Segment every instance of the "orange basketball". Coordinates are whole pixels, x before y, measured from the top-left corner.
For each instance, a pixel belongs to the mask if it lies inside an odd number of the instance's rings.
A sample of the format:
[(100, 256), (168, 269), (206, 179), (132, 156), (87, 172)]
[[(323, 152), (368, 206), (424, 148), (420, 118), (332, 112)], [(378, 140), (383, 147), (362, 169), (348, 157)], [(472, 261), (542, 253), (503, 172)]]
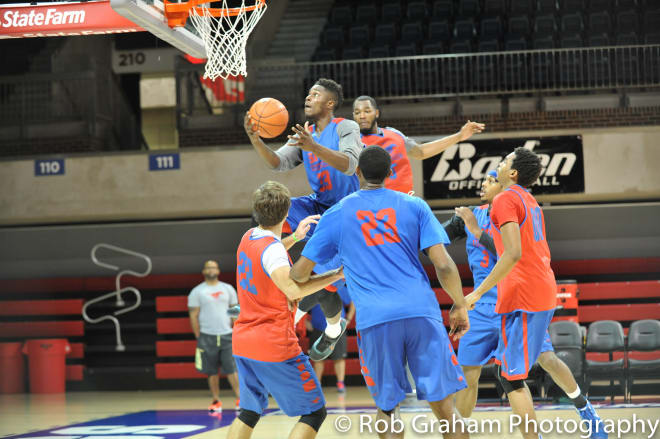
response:
[(279, 101), (273, 98), (262, 98), (254, 103), (249, 110), (249, 114), (253, 122), (256, 126), (260, 133), (261, 137), (268, 138), (273, 138), (278, 136), (283, 133), (287, 126), (289, 119), (289, 115), (285, 106)]

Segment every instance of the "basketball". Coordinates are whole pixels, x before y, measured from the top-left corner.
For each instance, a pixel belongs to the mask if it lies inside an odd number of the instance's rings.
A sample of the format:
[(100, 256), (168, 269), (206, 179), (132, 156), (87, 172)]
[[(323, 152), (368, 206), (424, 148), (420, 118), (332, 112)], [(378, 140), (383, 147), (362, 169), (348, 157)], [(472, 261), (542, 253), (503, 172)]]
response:
[(249, 110), (250, 117), (260, 133), (261, 137), (268, 138), (273, 138), (278, 136), (283, 133), (287, 126), (289, 119), (289, 115), (285, 106), (279, 101), (273, 98), (262, 98), (254, 103)]

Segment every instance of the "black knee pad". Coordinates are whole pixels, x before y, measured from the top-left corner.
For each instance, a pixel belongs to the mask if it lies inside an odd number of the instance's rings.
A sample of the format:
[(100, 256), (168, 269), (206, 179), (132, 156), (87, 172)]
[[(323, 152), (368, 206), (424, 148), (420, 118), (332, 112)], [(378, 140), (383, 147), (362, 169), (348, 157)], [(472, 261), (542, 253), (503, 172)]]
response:
[(258, 422), (260, 418), (260, 414), (246, 409), (241, 409), (238, 418), (240, 421), (247, 425), (251, 428), (254, 428)]
[(523, 379), (517, 380), (509, 380), (501, 375), (501, 368), (502, 367), (498, 366), (497, 373), (497, 377), (501, 384), (506, 394), (511, 393), (511, 392), (525, 387), (525, 383)]
[(326, 407), (324, 406), (319, 409), (309, 414), (301, 416), (299, 420), (300, 423), (303, 423), (308, 425), (312, 428), (317, 432), (319, 430), (327, 415)]
[(340, 295), (336, 292), (331, 292), (326, 290), (322, 290), (319, 296), (318, 301), (322, 308), (323, 312), (326, 317), (331, 317), (335, 316), (341, 312), (343, 305)]
[(304, 312), (308, 312), (318, 303), (322, 293), (326, 290), (321, 290), (317, 292), (307, 296), (303, 297), (298, 304), (299, 309)]

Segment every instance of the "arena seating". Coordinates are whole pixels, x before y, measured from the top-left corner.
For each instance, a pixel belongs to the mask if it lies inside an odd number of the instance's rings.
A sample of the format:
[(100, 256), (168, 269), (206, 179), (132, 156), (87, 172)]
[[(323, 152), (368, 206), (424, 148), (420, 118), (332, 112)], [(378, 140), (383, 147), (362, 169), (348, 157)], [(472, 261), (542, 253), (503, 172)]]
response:
[(337, 0), (330, 12), (313, 60), (326, 61), (393, 56), (407, 56), (434, 53), (455, 53), (506, 50), (542, 49), (616, 45), (649, 44), (660, 41), (660, 3), (652, 0), (422, 0), (373, 0), (361, 2)]

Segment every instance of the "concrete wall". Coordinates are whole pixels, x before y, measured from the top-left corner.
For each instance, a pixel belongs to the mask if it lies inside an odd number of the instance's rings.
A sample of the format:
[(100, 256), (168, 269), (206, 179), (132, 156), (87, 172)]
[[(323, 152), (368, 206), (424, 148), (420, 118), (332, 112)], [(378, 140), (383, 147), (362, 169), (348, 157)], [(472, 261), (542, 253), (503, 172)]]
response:
[[(0, 162), (0, 225), (76, 222), (115, 221), (141, 219), (193, 218), (247, 216), (250, 212), (250, 195), (259, 184), (273, 178), (287, 185), (294, 195), (307, 194), (309, 188), (302, 168), (283, 174), (269, 171), (249, 145), (230, 149), (209, 148), (194, 150), (181, 150), (181, 170), (149, 172), (147, 153), (130, 153), (66, 157), (66, 174), (62, 176), (34, 177), (34, 160), (8, 160)], [(660, 199), (660, 141), (660, 127), (582, 131), (564, 131), (517, 133), (510, 137), (571, 134), (583, 134), (585, 165), (585, 194), (544, 196), (541, 200), (547, 202), (580, 202), (649, 199)], [(414, 161), (415, 192), (422, 195), (422, 177), (421, 162)], [(451, 206), (476, 202), (476, 199), (435, 201), (431, 203), (434, 207)], [(417, 141), (429, 140), (421, 135)]]

